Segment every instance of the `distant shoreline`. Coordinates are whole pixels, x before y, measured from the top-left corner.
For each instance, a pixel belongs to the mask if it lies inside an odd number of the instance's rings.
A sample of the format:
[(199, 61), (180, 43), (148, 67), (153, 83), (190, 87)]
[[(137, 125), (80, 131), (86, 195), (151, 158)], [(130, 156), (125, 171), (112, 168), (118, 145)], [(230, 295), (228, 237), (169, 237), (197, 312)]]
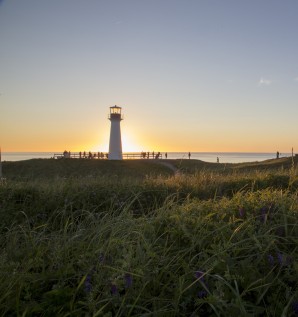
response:
[[(263, 161), (268, 159), (272, 159), (276, 158), (276, 153), (263, 152), (191, 152), (191, 159), (196, 159), (208, 162), (217, 162), (217, 158), (219, 159), (219, 163), (235, 163), (250, 162)], [(56, 152), (2, 152), (2, 161), (19, 161), (31, 159), (42, 158), (53, 158), (55, 153), (63, 153), (60, 151)], [(188, 152), (167, 152), (167, 159), (188, 159)], [(280, 157), (289, 157), (293, 154), (289, 153), (280, 153)], [(165, 159), (165, 152), (161, 152), (162, 154), (162, 158)], [(140, 152), (123, 152), (126, 153), (142, 153)]]

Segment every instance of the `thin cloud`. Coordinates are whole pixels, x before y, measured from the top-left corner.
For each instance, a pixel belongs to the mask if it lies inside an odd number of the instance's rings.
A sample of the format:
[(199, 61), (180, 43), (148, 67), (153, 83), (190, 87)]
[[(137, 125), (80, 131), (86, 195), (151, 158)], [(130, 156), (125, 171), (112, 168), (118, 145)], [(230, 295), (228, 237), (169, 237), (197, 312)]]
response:
[(272, 80), (266, 79), (262, 77), (261, 77), (259, 81), (258, 86), (268, 86), (272, 84)]
[(298, 77), (297, 77), (293, 79), (295, 80), (293, 81), (298, 81)]

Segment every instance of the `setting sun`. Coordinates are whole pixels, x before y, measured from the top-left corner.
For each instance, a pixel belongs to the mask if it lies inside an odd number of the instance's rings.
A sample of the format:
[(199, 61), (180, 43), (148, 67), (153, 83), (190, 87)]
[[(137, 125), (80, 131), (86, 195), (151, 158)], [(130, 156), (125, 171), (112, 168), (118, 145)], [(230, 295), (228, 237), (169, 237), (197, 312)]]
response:
[[(122, 148), (123, 152), (139, 152), (143, 150), (137, 142), (136, 138), (135, 138), (131, 135), (128, 133), (123, 133), (121, 137), (122, 141)], [(106, 139), (106, 141), (94, 146), (91, 150), (97, 152), (95, 151), (99, 151), (108, 152), (109, 148), (109, 136), (107, 136)]]

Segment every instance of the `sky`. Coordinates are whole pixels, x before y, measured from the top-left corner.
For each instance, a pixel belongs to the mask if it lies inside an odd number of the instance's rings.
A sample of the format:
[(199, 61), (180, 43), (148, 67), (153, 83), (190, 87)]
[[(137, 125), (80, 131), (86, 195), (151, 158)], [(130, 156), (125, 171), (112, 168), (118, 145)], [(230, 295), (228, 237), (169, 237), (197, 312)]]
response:
[(124, 119), (121, 123), (123, 152), (137, 151), (256, 152), (291, 152), (292, 147), (298, 153), (298, 0), (90, 0), (0, 0), (0, 145), (3, 151), (108, 151), (110, 129), (109, 107), (116, 105), (121, 107)]

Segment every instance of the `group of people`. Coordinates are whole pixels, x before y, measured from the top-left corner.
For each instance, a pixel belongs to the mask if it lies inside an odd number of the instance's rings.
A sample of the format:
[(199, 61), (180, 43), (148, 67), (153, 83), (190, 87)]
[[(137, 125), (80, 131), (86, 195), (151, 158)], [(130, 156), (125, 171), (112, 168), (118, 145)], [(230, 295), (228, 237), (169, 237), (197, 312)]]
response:
[[(141, 151), (143, 152), (141, 152), (141, 156), (143, 159), (147, 159), (145, 158), (149, 159), (151, 157), (157, 159), (158, 159), (162, 156), (160, 152), (156, 153), (153, 151), (152, 153), (148, 152)], [(165, 158), (167, 158), (167, 153), (165, 153)]]
[[(92, 158), (103, 159), (108, 158), (108, 153), (105, 153), (105, 154), (102, 152), (93, 153), (89, 151), (88, 154), (86, 151), (82, 152), (80, 150), (79, 154), (79, 158), (83, 158), (94, 159)], [(71, 158), (71, 152), (65, 150), (63, 153), (63, 157), (66, 158)], [(75, 155), (73, 155), (73, 157), (78, 157)]]
[[(95, 153), (90, 152), (83, 151), (85, 152), (79, 152), (79, 158), (83, 158), (94, 159), (92, 158), (101, 159), (108, 159), (108, 153), (99, 152)], [(151, 159), (149, 158), (156, 159), (163, 158), (161, 152), (148, 152), (142, 151), (141, 154), (141, 158), (146, 159)], [(65, 150), (63, 153), (63, 157), (66, 158), (71, 158), (71, 152)], [(165, 159), (169, 158), (168, 157), (168, 153), (166, 151), (164, 155)], [(192, 158), (191, 157), (191, 152), (188, 152), (188, 159)], [(279, 158), (280, 154), (278, 151), (276, 157)], [(78, 157), (77, 154), (73, 154), (72, 156), (74, 157)], [(219, 159), (217, 156), (217, 163), (219, 163)]]
[(103, 159), (108, 158), (108, 153), (105, 154), (102, 152), (93, 153), (93, 154), (90, 152), (87, 154), (84, 150), (83, 154), (82, 152), (79, 152), (79, 158), (83, 158), (94, 159), (92, 158)]
[[(152, 153), (148, 152), (146, 152), (142, 151), (141, 154), (141, 158), (146, 159), (153, 158), (157, 159), (162, 158), (162, 154), (160, 152), (156, 153), (153, 151)], [(168, 153), (166, 151), (164, 155), (165, 159), (169, 158), (168, 157)], [(188, 156), (189, 160), (191, 158), (191, 154), (189, 151)]]

